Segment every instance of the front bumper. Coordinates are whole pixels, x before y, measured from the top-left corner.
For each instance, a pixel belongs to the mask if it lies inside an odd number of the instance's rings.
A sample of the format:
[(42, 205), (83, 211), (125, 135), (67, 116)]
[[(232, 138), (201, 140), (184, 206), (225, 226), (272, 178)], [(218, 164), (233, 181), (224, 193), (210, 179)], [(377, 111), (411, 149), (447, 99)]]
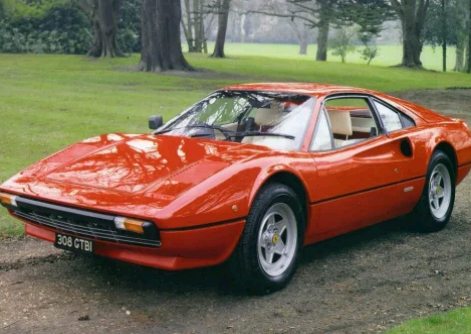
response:
[[(114, 243), (101, 240), (94, 240), (94, 253), (98, 255), (140, 265), (167, 270), (178, 270), (217, 265), (229, 258), (237, 244), (245, 225), (245, 219), (211, 226), (184, 230), (160, 230), (161, 247), (156, 248)], [(26, 234), (54, 243), (56, 230), (32, 223), (15, 216), (26, 223), (25, 230)]]

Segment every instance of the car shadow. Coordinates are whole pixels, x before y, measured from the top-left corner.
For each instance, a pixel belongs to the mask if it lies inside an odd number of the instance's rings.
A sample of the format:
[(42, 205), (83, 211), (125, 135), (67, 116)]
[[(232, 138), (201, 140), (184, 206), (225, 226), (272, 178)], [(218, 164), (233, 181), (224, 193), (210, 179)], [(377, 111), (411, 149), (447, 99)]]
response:
[[(150, 290), (148, 291), (170, 292), (174, 294), (182, 294), (196, 292), (204, 293), (209, 292), (223, 295), (242, 296), (251, 295), (248, 291), (237, 287), (232, 278), (227, 263), (213, 267), (171, 272), (135, 265), (100, 257), (89, 257), (89, 261), (99, 279), (117, 287), (123, 287), (135, 291)], [(369, 247), (373, 244), (380, 244), (385, 240), (401, 243), (406, 236), (413, 232), (404, 222), (404, 218), (384, 222), (305, 247), (302, 254), (300, 264), (301, 268), (308, 266), (315, 265), (314, 262), (334, 256), (340, 253), (347, 254), (356, 249)]]
[(301, 259), (301, 265), (307, 265), (318, 260), (341, 253), (350, 252), (355, 249), (361, 249), (371, 247), (372, 244), (379, 244), (386, 241), (396, 243), (403, 243), (405, 236), (412, 234), (418, 234), (418, 232), (411, 227), (406, 217), (401, 217), (386, 221), (326, 240), (305, 247)]

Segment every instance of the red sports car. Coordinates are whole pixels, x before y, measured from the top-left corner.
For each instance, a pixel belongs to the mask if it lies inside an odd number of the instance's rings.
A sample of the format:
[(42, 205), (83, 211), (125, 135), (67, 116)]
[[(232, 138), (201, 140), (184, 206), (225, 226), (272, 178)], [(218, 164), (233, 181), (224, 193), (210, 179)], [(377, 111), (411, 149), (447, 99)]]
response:
[(471, 133), (463, 121), (446, 117), (424, 108), (383, 94), (356, 88), (311, 84), (248, 84), (229, 87), (217, 91), (164, 124), (160, 115), (149, 118), (152, 134), (109, 134), (90, 138), (69, 147), (29, 167), (1, 185), (0, 200), (13, 216), (26, 222), (26, 233), (53, 243), (60, 248), (99, 255), (152, 267), (173, 270), (216, 265), (230, 259), (237, 281), (256, 291), (273, 291), (286, 285), (294, 275), (302, 246), (406, 214), (411, 214), (411, 223), (424, 231), (439, 231), (449, 222), (454, 203), (455, 186), (463, 180), (471, 168)]

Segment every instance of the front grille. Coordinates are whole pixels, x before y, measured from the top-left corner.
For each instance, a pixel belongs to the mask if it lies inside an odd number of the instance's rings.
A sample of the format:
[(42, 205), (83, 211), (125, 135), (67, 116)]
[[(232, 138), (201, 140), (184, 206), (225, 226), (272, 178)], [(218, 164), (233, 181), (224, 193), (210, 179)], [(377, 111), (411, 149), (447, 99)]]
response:
[(116, 229), (113, 221), (114, 217), (90, 212), (53, 205), (23, 198), (17, 199), (18, 208), (14, 208), (12, 212), (15, 216), (26, 220), (33, 223), (53, 229), (59, 232), (63, 232), (96, 240), (101, 240), (115, 243), (151, 247), (158, 247), (162, 245), (155, 234), (151, 236), (145, 234), (143, 235)]

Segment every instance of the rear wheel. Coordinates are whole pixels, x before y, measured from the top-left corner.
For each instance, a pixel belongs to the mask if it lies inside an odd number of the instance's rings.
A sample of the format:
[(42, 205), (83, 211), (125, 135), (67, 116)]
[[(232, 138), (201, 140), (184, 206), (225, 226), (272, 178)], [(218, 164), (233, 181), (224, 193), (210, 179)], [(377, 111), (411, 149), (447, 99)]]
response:
[(255, 199), (249, 214), (243, 234), (235, 252), (233, 260), (233, 270), (240, 287), (252, 292), (263, 294), (278, 290), (286, 286), (293, 277), (297, 267), (300, 251), (302, 247), (304, 235), (304, 214), (298, 198), (292, 189), (282, 184), (272, 183), (263, 187)]
[(416, 227), (423, 232), (435, 232), (444, 228), (450, 219), (454, 207), (455, 191), (455, 176), (453, 166), (448, 156), (441, 151), (437, 151), (433, 155), (430, 162), (427, 175), (426, 182), (422, 196), (413, 213), (413, 216)]

